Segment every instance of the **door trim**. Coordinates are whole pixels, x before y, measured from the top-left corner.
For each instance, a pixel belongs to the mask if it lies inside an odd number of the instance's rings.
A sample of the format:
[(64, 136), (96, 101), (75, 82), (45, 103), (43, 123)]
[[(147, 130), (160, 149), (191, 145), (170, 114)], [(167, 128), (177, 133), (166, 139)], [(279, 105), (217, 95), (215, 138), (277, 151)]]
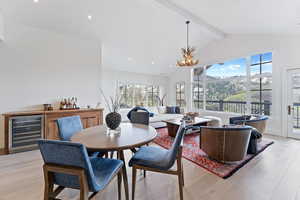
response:
[(290, 91), (291, 87), (291, 80), (289, 79), (292, 74), (295, 71), (299, 71), (300, 73), (300, 68), (296, 68), (296, 67), (294, 68), (289, 68), (286, 70), (285, 83), (286, 83), (285, 88), (286, 89), (284, 94), (283, 95), (285, 96), (284, 107), (283, 106), (284, 111), (284, 113), (283, 111), (285, 117), (283, 119), (285, 120), (284, 125), (286, 126), (285, 131), (286, 129), (286, 137), (296, 139), (300, 139), (300, 135), (298, 136), (293, 133), (293, 127), (290, 127), (290, 122), (289, 124), (290, 117), (288, 114), (288, 106), (290, 105), (289, 100), (291, 98), (292, 92)]

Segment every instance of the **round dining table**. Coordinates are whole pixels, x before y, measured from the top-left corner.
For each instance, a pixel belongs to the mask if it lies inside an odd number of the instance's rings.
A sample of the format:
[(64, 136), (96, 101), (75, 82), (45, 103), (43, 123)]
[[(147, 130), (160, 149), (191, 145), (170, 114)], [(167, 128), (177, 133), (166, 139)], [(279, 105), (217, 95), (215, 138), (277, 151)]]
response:
[(125, 158), (124, 155), (124, 150), (130, 150), (135, 151), (135, 148), (145, 145), (153, 141), (157, 135), (156, 130), (151, 126), (139, 124), (125, 123), (121, 123), (119, 129), (120, 132), (116, 134), (115, 131), (109, 131), (105, 125), (97, 126), (85, 129), (71, 137), (72, 142), (80, 143), (86, 146), (89, 150), (96, 151), (116, 151), (118, 159), (123, 160), (124, 164), (122, 171), (123, 171), (123, 177), (125, 189), (126, 200), (129, 200), (128, 181)]

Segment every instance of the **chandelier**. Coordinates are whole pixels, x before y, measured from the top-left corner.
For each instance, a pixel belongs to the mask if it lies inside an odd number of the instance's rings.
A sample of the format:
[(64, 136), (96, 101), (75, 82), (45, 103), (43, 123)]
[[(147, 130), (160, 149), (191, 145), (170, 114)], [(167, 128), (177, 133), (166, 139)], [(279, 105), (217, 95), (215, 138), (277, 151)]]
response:
[(182, 53), (183, 59), (179, 61), (177, 61), (177, 66), (184, 67), (189, 67), (197, 65), (199, 62), (199, 60), (194, 60), (193, 57), (193, 53), (195, 50), (195, 48), (189, 47), (189, 25), (190, 21), (186, 21), (187, 29), (187, 44), (186, 48), (182, 48)]

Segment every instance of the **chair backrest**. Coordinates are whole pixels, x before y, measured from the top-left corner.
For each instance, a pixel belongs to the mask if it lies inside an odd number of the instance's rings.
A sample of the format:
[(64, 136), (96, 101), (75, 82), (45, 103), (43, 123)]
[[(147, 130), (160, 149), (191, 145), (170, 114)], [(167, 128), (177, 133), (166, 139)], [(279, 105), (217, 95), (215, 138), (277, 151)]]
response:
[(230, 124), (243, 124), (254, 127), (255, 128), (262, 134), (265, 132), (266, 127), (268, 118), (267, 116), (259, 115), (255, 116), (247, 115), (246, 116), (234, 117), (230, 118)]
[[(74, 167), (78, 167), (84, 169), (88, 180), (90, 190), (94, 190), (96, 183), (94, 180), (94, 175), (90, 160), (86, 148), (81, 144), (68, 142), (64, 141), (46, 140), (38, 140), (38, 144), (45, 164), (52, 164), (56, 165)], [(59, 173), (54, 173), (54, 183), (58, 185), (70, 188), (79, 189), (80, 185), (78, 179), (76, 176)]]
[(131, 120), (130, 118), (131, 123), (135, 123), (140, 124), (149, 125), (149, 113), (147, 112), (142, 112), (132, 111), (131, 114)]
[(251, 117), (251, 115), (244, 115), (242, 116), (232, 117), (229, 119), (229, 123), (232, 124), (242, 124), (246, 121), (244, 120), (249, 120)]
[(238, 161), (243, 159), (246, 155), (249, 143), (252, 127), (248, 126), (241, 126), (237, 127), (231, 126), (225, 127), (201, 127), (200, 142), (200, 148), (211, 158), (220, 161)]
[(182, 124), (178, 129), (176, 135), (176, 136), (173, 143), (171, 148), (168, 151), (168, 153), (166, 157), (165, 161), (167, 164), (168, 169), (172, 167), (174, 164), (176, 160), (179, 150), (180, 146), (181, 147), (183, 139), (186, 129), (185, 130), (185, 125)]
[(257, 129), (259, 133), (263, 134), (265, 132), (267, 124), (268, 117), (266, 116), (256, 116), (255, 118), (248, 120), (245, 122), (245, 125), (248, 125), (253, 127)]
[(65, 117), (57, 119), (57, 124), (59, 131), (60, 139), (64, 141), (70, 141), (70, 138), (76, 133), (82, 130), (83, 128), (82, 123), (80, 117), (81, 116), (71, 116), (69, 117)]

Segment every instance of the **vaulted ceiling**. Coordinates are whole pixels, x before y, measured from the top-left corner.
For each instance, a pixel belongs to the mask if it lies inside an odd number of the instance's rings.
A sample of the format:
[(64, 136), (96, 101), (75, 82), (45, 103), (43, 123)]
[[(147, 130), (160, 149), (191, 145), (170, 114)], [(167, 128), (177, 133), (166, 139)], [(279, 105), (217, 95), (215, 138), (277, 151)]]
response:
[[(37, 4), (32, 0), (0, 0), (0, 6), (7, 22), (19, 23), (44, 29), (75, 35), (100, 41), (103, 47), (103, 67), (105, 68), (144, 73), (161, 74), (166, 74), (174, 70), (175, 62), (180, 56), (180, 48), (185, 46), (185, 20), (191, 20), (191, 44), (199, 49), (214, 40), (223, 38), (228, 34), (300, 34), (300, 22), (299, 3), (295, 0), (253, 0), (249, 1), (237, 0), (228, 0), (224, 1), (216, 0), (106, 0), (40, 0)], [(92, 15), (92, 20), (88, 20), (88, 15)]]
[(223, 1), (217, 0), (173, 0), (173, 1), (191, 12), (196, 14), (208, 23), (228, 34), (262, 34), (267, 35), (271, 34), (276, 35), (293, 35), (300, 34), (300, 0), (224, 0)]

